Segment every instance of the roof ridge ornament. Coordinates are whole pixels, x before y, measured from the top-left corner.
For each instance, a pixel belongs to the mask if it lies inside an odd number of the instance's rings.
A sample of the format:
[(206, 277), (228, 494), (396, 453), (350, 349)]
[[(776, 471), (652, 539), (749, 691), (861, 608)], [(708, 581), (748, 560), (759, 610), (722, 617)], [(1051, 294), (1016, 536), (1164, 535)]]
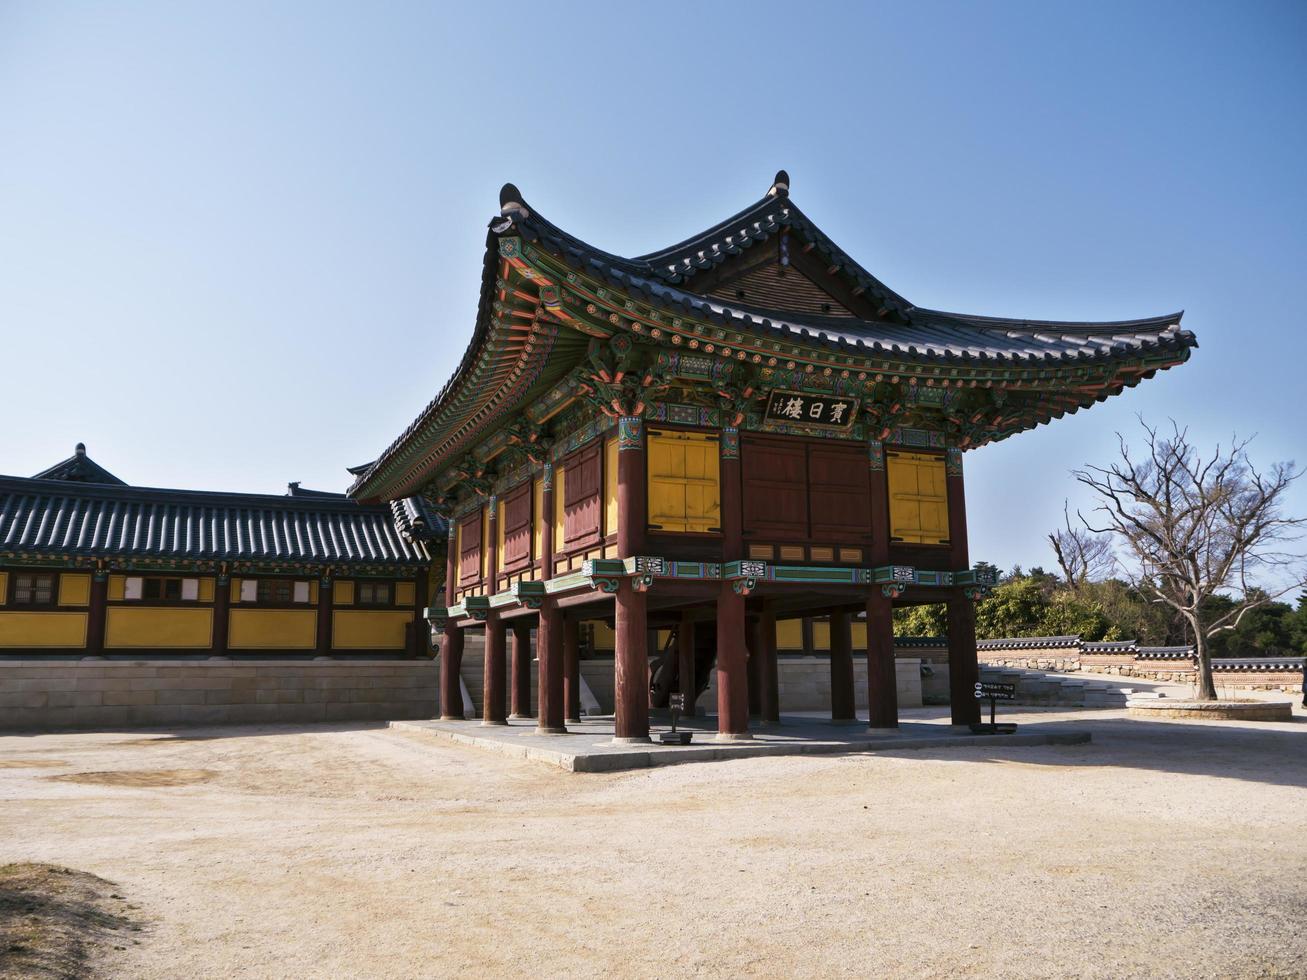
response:
[(492, 219), (489, 224), (490, 229), (496, 234), (503, 234), (511, 228), (515, 219), (524, 219), (530, 216), (530, 212), (523, 201), (521, 193), (513, 182), (507, 182), (502, 186), (499, 197), (500, 205), (500, 216)]
[(782, 169), (777, 171), (773, 182), (768, 191), (766, 196), (779, 197), (788, 197), (789, 193), (790, 179), (786, 170)]

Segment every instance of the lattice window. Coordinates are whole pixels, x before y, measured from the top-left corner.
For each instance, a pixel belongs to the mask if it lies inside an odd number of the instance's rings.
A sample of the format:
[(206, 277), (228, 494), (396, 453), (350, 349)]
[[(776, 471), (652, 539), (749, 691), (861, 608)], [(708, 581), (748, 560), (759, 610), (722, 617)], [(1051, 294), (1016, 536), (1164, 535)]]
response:
[(684, 532), (719, 532), (721, 519), (719, 446), (717, 435), (694, 432), (649, 430), (648, 441), (649, 526), (653, 530)]
[(949, 544), (948, 509), (944, 456), (892, 451), (886, 454), (890, 505), (891, 540), (896, 542), (926, 544)]

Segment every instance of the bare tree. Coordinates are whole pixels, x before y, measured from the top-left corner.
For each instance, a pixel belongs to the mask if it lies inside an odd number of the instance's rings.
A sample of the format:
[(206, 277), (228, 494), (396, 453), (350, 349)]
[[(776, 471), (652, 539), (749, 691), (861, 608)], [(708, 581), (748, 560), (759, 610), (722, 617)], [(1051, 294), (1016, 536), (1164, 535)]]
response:
[[(1087, 530), (1112, 533), (1124, 546), (1126, 571), (1140, 592), (1175, 610), (1187, 623), (1194, 637), (1198, 671), (1197, 695), (1200, 700), (1215, 700), (1208, 640), (1220, 631), (1234, 629), (1248, 611), (1307, 584), (1299, 557), (1281, 550), (1307, 521), (1282, 515), (1283, 497), (1300, 474), (1291, 463), (1277, 463), (1266, 473), (1255, 468), (1247, 455), (1248, 440), (1235, 439), (1227, 450), (1220, 447), (1207, 459), (1187, 441), (1187, 432), (1172, 422), (1172, 433), (1164, 436), (1140, 420), (1145, 433), (1146, 457), (1137, 461), (1118, 433), (1120, 460), (1106, 467), (1087, 466), (1073, 474), (1099, 497), (1100, 528), (1081, 518)], [(1204, 601), (1218, 593), (1231, 597), (1234, 605), (1208, 622)], [(1279, 588), (1257, 579), (1268, 575), (1279, 580)]]
[(1074, 527), (1069, 517), (1069, 505), (1064, 503), (1064, 526), (1048, 534), (1048, 538), (1068, 587), (1073, 591), (1079, 591), (1084, 584), (1107, 576), (1116, 565), (1110, 535), (1095, 533), (1085, 526)]

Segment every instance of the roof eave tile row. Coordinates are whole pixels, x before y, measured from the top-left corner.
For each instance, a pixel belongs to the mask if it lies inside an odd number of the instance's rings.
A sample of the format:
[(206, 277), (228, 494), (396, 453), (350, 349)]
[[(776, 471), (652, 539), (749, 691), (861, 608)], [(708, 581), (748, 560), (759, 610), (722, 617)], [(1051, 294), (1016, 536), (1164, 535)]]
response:
[(431, 559), (424, 542), (401, 534), (388, 507), (367, 506), (343, 499), (224, 494), (128, 487), (76, 485), (65, 482), (0, 477), (0, 553), (226, 561), (427, 565)]

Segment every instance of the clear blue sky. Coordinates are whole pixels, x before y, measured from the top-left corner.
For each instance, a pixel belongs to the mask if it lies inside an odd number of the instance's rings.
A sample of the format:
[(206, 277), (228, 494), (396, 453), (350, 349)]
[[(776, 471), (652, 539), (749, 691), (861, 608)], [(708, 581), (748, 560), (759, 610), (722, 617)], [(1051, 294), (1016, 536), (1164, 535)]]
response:
[(1175, 416), (1205, 442), (1255, 432), (1259, 460), (1302, 457), (1307, 235), (1307, 4), (1299, 3), (586, 4), (69, 3), (0, 1), (0, 472), (30, 475), (86, 442), (97, 460), (133, 484), (278, 492), (290, 481), (343, 490), (346, 466), (370, 460), (415, 416), (451, 373), (472, 329), (484, 235), (503, 181), (515, 181), (535, 208), (598, 247), (633, 255), (679, 240), (760, 197), (778, 167), (791, 171), (794, 200), (865, 267), (918, 305), (984, 314), (1080, 319), (1126, 318), (1183, 309), (1202, 346), (1189, 363), (1102, 406), (966, 456), (973, 557), (1002, 565), (1052, 563), (1042, 537), (1077, 491), (1068, 470), (1112, 454), (1115, 430)]

